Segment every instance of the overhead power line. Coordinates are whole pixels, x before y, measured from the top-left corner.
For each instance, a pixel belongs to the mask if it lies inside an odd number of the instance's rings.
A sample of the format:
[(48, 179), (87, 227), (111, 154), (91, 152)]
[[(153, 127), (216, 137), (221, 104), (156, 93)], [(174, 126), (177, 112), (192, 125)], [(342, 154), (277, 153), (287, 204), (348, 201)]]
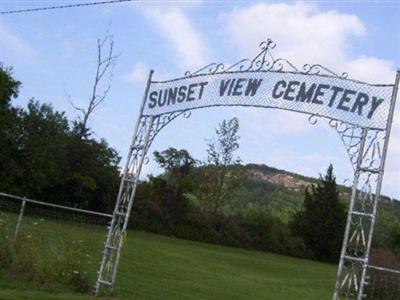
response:
[(99, 5), (112, 4), (125, 2), (138, 1), (136, 0), (111, 0), (107, 1), (89, 2), (83, 3), (79, 3), (73, 4), (63, 5), (44, 7), (32, 8), (16, 10), (2, 11), (0, 13), (2, 15), (9, 14), (26, 13), (40, 11), (59, 9), (72, 8), (79, 7), (92, 6)]

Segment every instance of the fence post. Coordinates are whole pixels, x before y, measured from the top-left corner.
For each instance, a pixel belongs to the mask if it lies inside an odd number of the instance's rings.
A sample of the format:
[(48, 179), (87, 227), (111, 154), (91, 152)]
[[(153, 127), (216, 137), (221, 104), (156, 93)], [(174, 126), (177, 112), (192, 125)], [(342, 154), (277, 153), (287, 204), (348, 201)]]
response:
[(16, 226), (14, 236), (14, 241), (16, 241), (18, 236), (19, 231), (21, 222), (22, 222), (22, 218), (24, 213), (24, 210), (26, 202), (26, 198), (24, 197), (22, 201), (21, 207), (19, 215)]

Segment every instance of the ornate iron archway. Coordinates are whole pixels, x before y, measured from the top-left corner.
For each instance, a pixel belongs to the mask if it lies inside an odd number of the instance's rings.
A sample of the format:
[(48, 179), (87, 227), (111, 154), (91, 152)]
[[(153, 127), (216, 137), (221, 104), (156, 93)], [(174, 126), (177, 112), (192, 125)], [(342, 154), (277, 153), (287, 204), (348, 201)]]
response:
[(347, 78), (347, 73), (339, 75), (320, 65), (305, 65), (301, 71), (286, 59), (274, 59), (271, 51), (276, 45), (269, 39), (260, 44), (261, 50), (254, 59), (244, 59), (230, 66), (213, 63), (193, 73), (186, 72), (185, 77), (166, 81), (152, 81), (153, 71), (150, 73), (120, 186), (115, 208), (106, 241), (95, 290), (96, 295), (103, 287), (114, 288), (119, 261), (130, 214), (140, 173), (147, 152), (155, 137), (166, 125), (179, 116), (188, 117), (193, 109), (215, 106), (245, 106), (283, 109), (308, 114), (310, 123), (315, 125), (319, 119), (326, 119), (328, 123), (339, 135), (348, 154), (354, 170), (350, 203), (333, 299), (362, 299), (366, 297), (365, 288), (368, 282), (369, 259), (382, 183), (386, 156), (400, 76), (400, 71), (397, 72), (394, 84), (370, 84)]

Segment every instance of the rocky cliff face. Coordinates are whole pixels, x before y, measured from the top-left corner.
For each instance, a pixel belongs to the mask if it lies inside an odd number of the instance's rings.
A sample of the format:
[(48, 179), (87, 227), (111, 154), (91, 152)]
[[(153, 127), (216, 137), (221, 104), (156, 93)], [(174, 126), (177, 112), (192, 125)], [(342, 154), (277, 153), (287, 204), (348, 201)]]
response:
[[(292, 191), (297, 192), (303, 195), (305, 188), (316, 184), (317, 178), (308, 177), (298, 174), (293, 173), (283, 170), (278, 169), (262, 164), (249, 164), (245, 166), (247, 170), (249, 178), (253, 180), (260, 181), (273, 184), (284, 187)], [(351, 195), (351, 189), (347, 186), (342, 185), (338, 183), (338, 190), (340, 198), (344, 200), (349, 200)], [(395, 200), (396, 206), (400, 206), (400, 199), (392, 199), (384, 195), (381, 195), (381, 202), (390, 202)]]
[(265, 181), (274, 184), (283, 186), (291, 190), (298, 192), (303, 192), (307, 186), (313, 185), (310, 181), (302, 180), (304, 179), (297, 178), (289, 174), (282, 173), (278, 173), (266, 172), (258, 170), (250, 169), (249, 171), (249, 175), (252, 179)]
[[(248, 171), (249, 177), (254, 180), (259, 180), (278, 185), (286, 188), (293, 191), (303, 194), (306, 188), (315, 185), (315, 179), (302, 176), (303, 175), (295, 174), (291, 175), (289, 172), (282, 170), (275, 169), (267, 167), (266, 169), (254, 168), (255, 164), (251, 166), (249, 166)], [(340, 184), (338, 185), (339, 197), (343, 199), (350, 199), (350, 190)]]

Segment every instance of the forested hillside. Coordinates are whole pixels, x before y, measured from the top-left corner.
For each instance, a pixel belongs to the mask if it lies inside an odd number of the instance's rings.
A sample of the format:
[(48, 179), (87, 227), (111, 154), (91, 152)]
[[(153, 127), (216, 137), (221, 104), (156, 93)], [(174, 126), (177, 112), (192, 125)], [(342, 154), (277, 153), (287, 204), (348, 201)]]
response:
[[(244, 178), (243, 188), (232, 200), (232, 205), (240, 208), (244, 208), (249, 205), (262, 205), (285, 222), (289, 222), (293, 213), (302, 207), (304, 198), (304, 192), (306, 188), (317, 183), (318, 179), (301, 175), (261, 164), (249, 164), (245, 166), (247, 176)], [(380, 199), (379, 208), (379, 214), (377, 223), (375, 243), (376, 247), (384, 247), (388, 239), (388, 232), (399, 230), (394, 228), (400, 226), (400, 201), (383, 195)], [(351, 192), (350, 188), (342, 185), (338, 185), (339, 197), (346, 207), (350, 199)]]
[[(266, 205), (272, 211), (279, 214), (284, 219), (293, 211), (301, 207), (304, 197), (304, 192), (306, 188), (317, 183), (319, 179), (305, 176), (284, 170), (261, 164), (248, 164), (244, 166), (247, 175), (243, 180), (243, 189), (236, 195), (232, 199), (231, 205), (242, 209), (251, 203), (255, 204)], [(394, 216), (400, 220), (400, 201), (396, 199), (392, 199), (386, 196), (381, 196), (380, 209), (386, 213)], [(351, 191), (349, 187), (338, 184), (338, 190), (341, 201), (347, 204), (350, 199)]]

